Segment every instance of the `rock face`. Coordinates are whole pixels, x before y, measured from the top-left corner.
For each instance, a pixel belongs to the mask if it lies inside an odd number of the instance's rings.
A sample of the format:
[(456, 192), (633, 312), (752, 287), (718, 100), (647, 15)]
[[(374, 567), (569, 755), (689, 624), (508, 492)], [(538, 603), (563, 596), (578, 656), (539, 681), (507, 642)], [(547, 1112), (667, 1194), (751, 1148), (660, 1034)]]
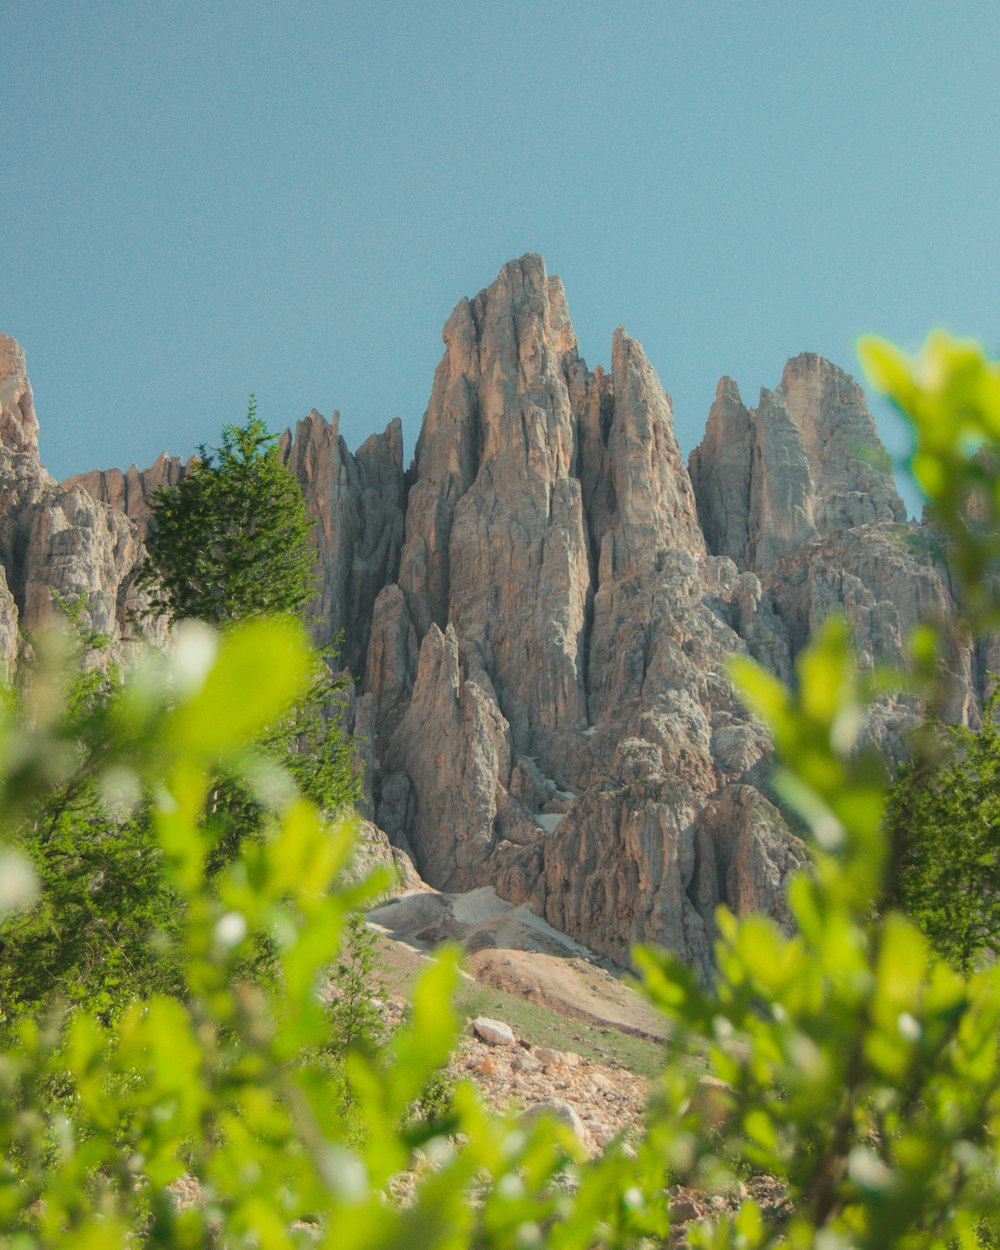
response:
[(38, 426), (22, 348), (12, 339), (0, 334), (0, 566), (0, 660), (8, 670), (16, 655), (18, 626), (30, 632), (47, 622), (57, 600), (82, 602), (84, 624), (120, 643), (132, 633), (131, 615), (142, 607), (132, 588), (141, 549), (140, 534), (124, 512), (99, 501), (77, 484), (57, 485), (38, 462)]
[(844, 372), (818, 356), (805, 353), (789, 361), (776, 391), (762, 390), (758, 408), (747, 411), (733, 379), (721, 379), (702, 444), (690, 456), (690, 470), (698, 501), (698, 513), (709, 549), (759, 573), (817, 536), (845, 531), (873, 522), (904, 522), (906, 511), (892, 480), (890, 464), (859, 386)]
[[(834, 610), (848, 615), (862, 662), (904, 664), (906, 635), (918, 620), (934, 618), (946, 623), (955, 613), (940, 542), (929, 528), (906, 522), (905, 508), (893, 483), (890, 464), (858, 384), (841, 370), (820, 357), (806, 353), (789, 361), (776, 391), (763, 390), (757, 409), (746, 410), (732, 379), (721, 380), (702, 443), (690, 456), (690, 469), (708, 549), (756, 575), (789, 656), (797, 655), (820, 622)], [(975, 719), (979, 690), (970, 650), (955, 639), (952, 651), (952, 714), (955, 720)], [(915, 711), (904, 701), (880, 708), (871, 730), (889, 747)], [(787, 680), (791, 675), (774, 651), (774, 634), (763, 640), (746, 636), (751, 651)]]
[[(282, 460), (300, 481), (317, 549), (317, 594), (309, 610), (316, 619), (315, 640), (323, 646), (341, 635), (343, 661), (356, 675), (363, 673), (375, 596), (396, 577), (403, 531), (404, 488), (402, 434), (398, 418), (379, 436), (371, 436), (353, 456), (339, 434), (339, 412), (329, 422), (314, 410), (296, 426), (294, 437), (287, 429), (279, 442)], [(81, 488), (94, 499), (129, 517), (144, 540), (151, 521), (151, 501), (158, 488), (175, 486), (186, 470), (183, 460), (162, 454), (150, 468), (140, 471), (133, 465), (126, 471), (114, 468), (79, 474), (64, 481), (64, 489)]]
[[(790, 360), (778, 387), (747, 411), (734, 382), (723, 378), (688, 476), (674, 438), (671, 404), (637, 342), (619, 329), (613, 337), (610, 372), (588, 369), (578, 352), (562, 288), (534, 255), (505, 266), (493, 286), (458, 305), (444, 329), (444, 347), (416, 453), (398, 581), (376, 599), (364, 688), (373, 704), (376, 820), (436, 887), (457, 891), (490, 884), (514, 902), (527, 902), (555, 926), (624, 963), (634, 941), (662, 941), (709, 975), (716, 905), (763, 909), (787, 921), (783, 888), (805, 854), (764, 792), (769, 745), (761, 727), (746, 714), (725, 676), (726, 655), (746, 649), (786, 680), (812, 629), (834, 608), (849, 613), (865, 662), (900, 658), (908, 628), (930, 609), (946, 615), (951, 605), (946, 576), (922, 548), (920, 529), (908, 523), (861, 390), (851, 378), (816, 355)], [(976, 690), (971, 657), (955, 644), (955, 713), (972, 716)], [(915, 712), (904, 701), (880, 707), (869, 732), (891, 744)]]
[(310, 609), (319, 619), (316, 639), (324, 644), (343, 634), (342, 657), (355, 675), (363, 673), (376, 595), (397, 576), (403, 531), (404, 489), (402, 431), (398, 418), (392, 421), (381, 435), (371, 437), (352, 456), (339, 432), (339, 412), (328, 422), (314, 409), (304, 421), (298, 422), (294, 436), (287, 430), (281, 442), (283, 458), (300, 481), (317, 548), (317, 597)]
[[(671, 405), (638, 343), (620, 329), (614, 335), (611, 373), (590, 372), (579, 356), (562, 288), (535, 255), (506, 266), (490, 289), (460, 303), (444, 329), (445, 346), (417, 450), (398, 585), (387, 587), (376, 602), (365, 687), (376, 705), (377, 821), (395, 839), (412, 848), (419, 870), (437, 887), (454, 890), (492, 884), (513, 901), (527, 901), (557, 927), (624, 962), (635, 940), (664, 941), (708, 972), (715, 905), (742, 890), (777, 907), (783, 878), (803, 854), (769, 804), (767, 822), (725, 807), (731, 828), (709, 829), (702, 816), (728, 784), (760, 780), (768, 743), (722, 676), (725, 656), (755, 638), (788, 663), (788, 642), (755, 576), (707, 553), (692, 487), (674, 437)], [(756, 882), (744, 890), (739, 864)]]
[[(760, 725), (744, 711), (726, 676), (726, 656), (746, 650), (786, 681), (811, 632), (832, 610), (847, 612), (864, 663), (901, 660), (909, 627), (928, 614), (947, 619), (954, 609), (939, 542), (928, 528), (908, 522), (862, 392), (851, 377), (816, 355), (789, 360), (778, 386), (748, 410), (733, 380), (721, 379), (702, 443), (685, 469), (674, 434), (672, 405), (638, 343), (619, 327), (613, 336), (610, 372), (581, 359), (562, 286), (531, 253), (505, 266), (491, 287), (459, 303), (449, 319), (413, 466), (405, 476), (398, 420), (352, 455), (332, 423), (313, 412), (281, 441), (281, 455), (302, 484), (318, 547), (318, 638), (343, 634), (345, 660), (359, 680), (351, 722), (366, 740), (366, 802), (380, 829), (434, 887), (455, 892), (487, 886), (622, 964), (635, 941), (663, 942), (709, 977), (716, 906), (763, 910), (787, 923), (784, 884), (806, 855), (765, 793), (770, 744)], [(0, 337), (0, 659), (11, 662), (19, 620), (32, 625), (49, 612), (53, 594), (85, 594), (94, 625), (123, 634), (150, 495), (182, 474), (181, 462), (162, 456), (150, 470), (85, 474), (57, 487), (37, 463), (37, 424), (21, 351)], [(973, 721), (986, 658), (955, 638), (951, 658), (954, 719)], [(878, 706), (868, 732), (891, 749), (916, 710), (902, 699)]]
[(134, 464), (124, 471), (118, 468), (92, 471), (72, 476), (63, 482), (63, 488), (70, 489), (79, 486), (95, 499), (122, 512), (136, 524), (142, 538), (145, 539), (150, 519), (150, 503), (156, 491), (163, 487), (174, 487), (184, 474), (184, 462), (178, 457), (168, 456), (164, 451), (149, 469), (139, 470)]

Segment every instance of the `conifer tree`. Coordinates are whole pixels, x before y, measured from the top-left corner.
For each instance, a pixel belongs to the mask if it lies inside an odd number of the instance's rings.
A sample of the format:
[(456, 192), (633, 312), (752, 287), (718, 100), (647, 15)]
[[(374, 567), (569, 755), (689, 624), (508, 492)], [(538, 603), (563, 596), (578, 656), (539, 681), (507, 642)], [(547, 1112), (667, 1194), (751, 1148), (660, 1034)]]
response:
[(888, 798), (884, 829), (896, 856), (894, 889), (891, 901), (905, 910), (922, 930), (936, 951), (966, 975), (999, 953), (1000, 936), (1000, 688), (995, 688), (983, 711), (982, 725), (976, 731), (963, 726), (938, 726), (935, 753), (926, 750), (901, 769)]
[(152, 610), (166, 614), (172, 623), (185, 618), (197, 618), (223, 627), (239, 619), (284, 612), (301, 615), (311, 594), (315, 552), (309, 540), (309, 525), (299, 484), (280, 460), (277, 439), (257, 416), (255, 397), (251, 395), (245, 424), (223, 426), (221, 447), (202, 448), (178, 485), (159, 489), (152, 503), (154, 525), (147, 541), (148, 557), (139, 582), (150, 593)]

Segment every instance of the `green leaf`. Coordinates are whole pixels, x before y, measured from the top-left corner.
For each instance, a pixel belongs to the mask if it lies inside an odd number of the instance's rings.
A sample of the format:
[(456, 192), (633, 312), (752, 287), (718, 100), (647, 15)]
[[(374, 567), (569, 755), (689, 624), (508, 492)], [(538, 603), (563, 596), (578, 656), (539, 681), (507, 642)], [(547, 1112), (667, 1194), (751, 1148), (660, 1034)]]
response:
[(305, 691), (311, 668), (311, 651), (302, 625), (289, 618), (262, 618), (239, 623), (223, 637), (217, 659), (200, 690), (168, 715), (163, 734), (176, 753), (202, 759), (216, 759), (252, 742), (288, 710)]

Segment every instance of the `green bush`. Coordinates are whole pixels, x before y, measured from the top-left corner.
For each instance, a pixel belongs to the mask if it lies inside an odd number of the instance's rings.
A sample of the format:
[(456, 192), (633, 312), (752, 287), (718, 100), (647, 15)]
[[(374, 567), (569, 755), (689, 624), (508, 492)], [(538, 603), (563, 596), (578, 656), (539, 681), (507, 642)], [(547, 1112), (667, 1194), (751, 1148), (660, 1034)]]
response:
[(23, 1011), (37, 1010), (57, 997), (70, 1006), (84, 1002), (103, 1021), (118, 1015), (130, 1001), (155, 989), (178, 992), (180, 972), (169, 938), (176, 935), (179, 900), (164, 876), (160, 849), (151, 826), (148, 803), (137, 803), (129, 782), (130, 773), (105, 769), (101, 762), (109, 747), (104, 727), (106, 704), (120, 684), (118, 668), (101, 657), (109, 641), (82, 628), (82, 603), (62, 604), (68, 628), (64, 634), (41, 641), (41, 666), (27, 664), (20, 690), (6, 692), (6, 745), (17, 754), (19, 740), (32, 738), (41, 699), (63, 698), (65, 710), (58, 743), (53, 745), (46, 781), (7, 831), (11, 844), (20, 850), (38, 878), (39, 894), (32, 909), (7, 918), (0, 928), (0, 1036)]

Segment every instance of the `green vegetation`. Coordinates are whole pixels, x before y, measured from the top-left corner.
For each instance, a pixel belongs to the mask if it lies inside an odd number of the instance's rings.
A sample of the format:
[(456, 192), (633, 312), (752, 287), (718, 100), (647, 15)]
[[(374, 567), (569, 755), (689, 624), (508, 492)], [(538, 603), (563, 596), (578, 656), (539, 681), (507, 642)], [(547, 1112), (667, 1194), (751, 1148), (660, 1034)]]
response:
[(483, 1015), (506, 1021), (518, 1036), (530, 1039), (534, 1045), (575, 1051), (583, 1057), (608, 1066), (619, 1066), (639, 1076), (653, 1078), (662, 1072), (664, 1064), (664, 1043), (646, 1037), (629, 1034), (613, 1027), (583, 1020), (574, 1020), (513, 993), (477, 983), (461, 985), (454, 1003), (461, 1016), (470, 1018)]
[[(458, 1023), (449, 1004), (457, 980), (453, 957), (444, 952), (416, 987), (408, 1021), (374, 1056), (355, 1049), (345, 1059), (353, 1104), (331, 1096), (328, 1010), (317, 992), (337, 951), (348, 916), (385, 886), (384, 878), (353, 887), (337, 880), (353, 845), (349, 821), (330, 821), (290, 783), (275, 785), (275, 762), (253, 744), (305, 691), (313, 661), (301, 627), (287, 619), (238, 623), (207, 648), (204, 632), (182, 631), (173, 656), (149, 655), (97, 711), (109, 746), (96, 783), (111, 769), (128, 768), (138, 788), (156, 795), (150, 816), (168, 880), (184, 902), (178, 948), (183, 974), (182, 994), (154, 993), (131, 1004), (117, 1021), (102, 1024), (86, 1006), (36, 1022), (22, 1018), (0, 1064), (0, 1225), (17, 1246), (123, 1246), (138, 1233), (150, 1246), (303, 1246), (316, 1244), (311, 1224), (330, 1247), (517, 1244), (517, 1230), (561, 1215), (565, 1197), (548, 1185), (580, 1151), (568, 1131), (549, 1123), (522, 1134), (483, 1113), (466, 1087), (450, 1101), (461, 1136), (449, 1144), (434, 1124), (411, 1113), (448, 1057)], [(212, 874), (208, 868), (215, 837), (205, 807), (219, 770), (239, 773), (265, 812), (265, 835)], [(0, 806), (8, 815), (46, 789), (44, 763), (66, 730), (58, 687), (54, 683), (35, 694), (52, 712), (14, 756), (4, 754)], [(591, 1205), (565, 1212), (565, 1245), (590, 1242), (592, 1216), (621, 1227), (648, 1227), (650, 1216), (620, 1201), (637, 1174), (633, 1162), (608, 1159)], [(418, 1194), (406, 1208), (384, 1201), (383, 1189), (404, 1168), (421, 1173)], [(274, 946), (274, 977), (254, 983), (240, 973), (259, 940)], [(201, 1194), (199, 1203), (180, 1211), (167, 1187), (185, 1175)], [(465, 1198), (474, 1182), (483, 1198), (475, 1208)]]
[[(341, 872), (352, 848), (349, 820), (327, 820), (282, 764), (257, 745), (305, 693), (315, 661), (298, 622), (254, 617), (217, 635), (183, 630), (173, 657), (152, 654), (96, 704), (87, 725), (102, 751), (88, 759), (95, 789), (152, 795), (148, 817), (165, 880), (180, 902), (174, 944), (182, 990), (155, 990), (105, 1021), (87, 1006), (19, 1020), (0, 1060), (0, 1229), (11, 1247), (329, 1247), (338, 1250), (497, 1250), (516, 1247), (576, 1250), (660, 1244), (670, 1231), (668, 1185), (729, 1186), (750, 1171), (770, 1172), (786, 1184), (791, 1207), (766, 1210), (748, 1196), (730, 1216), (686, 1230), (689, 1244), (702, 1250), (949, 1250), (995, 1245), (1000, 1228), (1000, 968), (961, 973), (934, 955), (920, 928), (892, 905), (894, 852), (884, 832), (884, 762), (860, 741), (866, 706), (883, 691), (904, 686), (935, 703), (940, 641), (929, 625), (913, 636), (910, 674), (858, 673), (844, 622), (830, 619), (799, 659), (795, 692), (744, 657), (731, 670), (756, 712), (770, 725), (781, 762), (774, 788), (811, 831), (815, 864), (791, 884), (794, 937), (763, 917), (719, 914), (718, 981), (710, 993), (664, 952), (638, 951), (649, 994), (672, 1023), (672, 1042), (653, 1091), (646, 1132), (632, 1152), (613, 1145), (591, 1162), (566, 1127), (547, 1120), (527, 1126), (487, 1114), (464, 1084), (442, 1101), (447, 1124), (413, 1114), (454, 1045), (455, 956), (444, 950), (417, 983), (408, 1020), (380, 1049), (345, 1056), (351, 1106), (330, 1094), (329, 1012), (317, 991), (342, 942), (348, 916), (384, 883), (346, 884)], [(969, 444), (1000, 446), (1000, 369), (968, 345), (935, 336), (916, 361), (877, 341), (862, 347), (872, 375), (915, 421), (914, 471), (942, 516), (962, 503), (952, 481), (970, 473)], [(42, 660), (26, 698), (36, 715), (19, 722), (7, 703), (0, 726), (0, 813), (10, 829), (66, 779), (51, 762), (78, 757), (81, 729), (69, 710), (60, 664)], [(993, 528), (948, 527), (970, 628), (997, 620), (986, 577), (995, 556), (1000, 484), (974, 471), (993, 508)], [(219, 776), (237, 776), (260, 811), (260, 832), (216, 865), (212, 798)], [(9, 910), (30, 908), (31, 868), (17, 848), (6, 851), (0, 899)], [(254, 982), (243, 973), (257, 943), (273, 950), (273, 977)], [(685, 1045), (700, 1045), (719, 1084), (701, 1085)], [(199, 1200), (181, 1209), (167, 1188), (184, 1178)], [(390, 1198), (401, 1172), (413, 1181), (406, 1203)]]
[[(171, 622), (197, 619), (221, 628), (252, 617), (288, 613), (302, 619), (312, 593), (315, 558), (304, 501), (297, 481), (280, 459), (276, 438), (257, 415), (253, 394), (244, 425), (224, 425), (221, 446), (210, 450), (203, 447), (177, 486), (161, 488), (154, 496), (147, 557), (138, 581), (149, 592), (151, 610), (165, 614)], [(357, 802), (360, 782), (352, 767), (350, 742), (336, 727), (345, 683), (334, 674), (335, 648), (315, 658), (307, 692), (278, 724), (270, 726), (263, 746), (290, 771), (305, 795), (330, 812)], [(235, 778), (223, 778), (214, 801), (220, 831), (218, 855), (230, 854), (241, 838), (260, 828), (258, 815)]]
[(82, 604), (62, 604), (71, 632), (42, 644), (40, 662), (25, 675), (25, 686), (6, 695), (6, 748), (17, 755), (21, 741), (31, 738), (38, 726), (41, 692), (55, 689), (66, 704), (58, 749), (48, 763), (46, 784), (7, 832), (30, 864), (41, 888), (35, 907), (6, 921), (0, 933), (0, 1036), (22, 1012), (36, 1010), (57, 997), (69, 1005), (85, 1004), (102, 1020), (114, 1019), (130, 1002), (154, 989), (177, 991), (181, 971), (170, 951), (170, 936), (176, 932), (178, 898), (162, 872), (162, 854), (151, 829), (147, 804), (138, 803), (127, 771), (98, 773), (107, 745), (103, 728), (108, 701), (120, 687), (118, 667), (100, 662), (108, 640), (82, 629)]
[(299, 485), (280, 460), (277, 439), (257, 416), (253, 395), (244, 425), (224, 425), (220, 448), (202, 448), (176, 487), (159, 489), (152, 504), (154, 524), (148, 542), (149, 560), (139, 581), (149, 593), (152, 611), (166, 614), (171, 622), (196, 618), (220, 626), (245, 617), (288, 612), (300, 615), (311, 595), (315, 553), (309, 541), (309, 526)]
[(334, 992), (328, 1005), (334, 1034), (341, 1048), (359, 1048), (370, 1054), (375, 1053), (384, 1042), (386, 1033), (385, 1016), (386, 989), (383, 972), (378, 961), (375, 936), (366, 926), (362, 917), (353, 914), (346, 924), (338, 959), (334, 971)]
[[(58, 997), (70, 1004), (85, 1003), (105, 1022), (117, 1017), (135, 1000), (155, 990), (179, 992), (182, 982), (175, 943), (185, 902), (169, 881), (151, 821), (149, 794), (136, 794), (126, 769), (110, 775), (101, 768), (111, 746), (106, 713), (122, 691), (118, 667), (101, 660), (109, 641), (84, 629), (81, 603), (61, 603), (70, 626), (63, 668), (10, 694), (8, 712), (12, 736), (28, 735), (37, 716), (37, 690), (50, 682), (65, 683), (66, 717), (58, 769), (10, 834), (27, 857), (41, 884), (40, 900), (30, 912), (8, 920), (0, 937), (0, 1027)], [(226, 426), (217, 455), (205, 454), (176, 488), (160, 490), (153, 507), (157, 522), (142, 580), (157, 588), (155, 602), (174, 622), (192, 611), (221, 626), (271, 610), (300, 611), (310, 588), (313, 555), (299, 484), (278, 459), (274, 441), (255, 414), (252, 400), (245, 427)], [(257, 745), (290, 774), (303, 793), (329, 814), (353, 805), (359, 791), (349, 741), (336, 724), (341, 684), (322, 657), (316, 656), (305, 696), (267, 729)], [(244, 839), (260, 840), (266, 813), (239, 773), (223, 769), (214, 780), (207, 800), (206, 825), (213, 837), (207, 863), (210, 876), (234, 859)], [(260, 943), (253, 962), (260, 976), (269, 964), (269, 944)], [(196, 626), (184, 626), (196, 638)]]
[(885, 819), (886, 836), (896, 855), (895, 879), (891, 887), (893, 899), (917, 923), (937, 952), (966, 975), (1000, 950), (1000, 728), (996, 720), (1000, 692), (995, 691), (983, 711), (982, 727), (975, 731), (962, 726), (938, 726), (927, 729), (911, 761), (901, 769), (890, 792)]

